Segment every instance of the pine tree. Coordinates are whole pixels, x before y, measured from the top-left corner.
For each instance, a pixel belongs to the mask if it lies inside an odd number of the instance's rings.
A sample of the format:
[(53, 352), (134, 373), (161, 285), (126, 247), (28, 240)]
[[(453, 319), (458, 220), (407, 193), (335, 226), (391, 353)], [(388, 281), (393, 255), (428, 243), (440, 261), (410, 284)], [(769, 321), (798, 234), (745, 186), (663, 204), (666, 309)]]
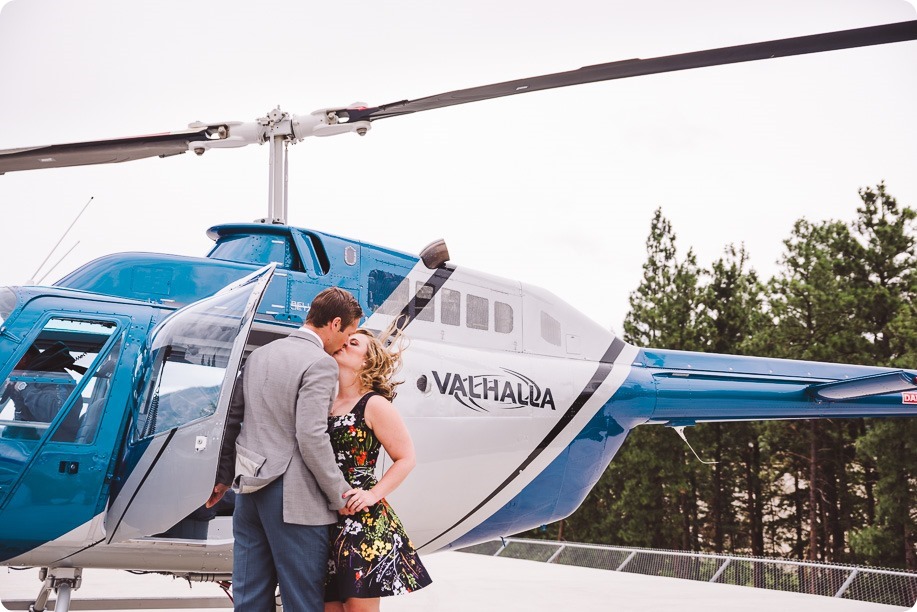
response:
[(657, 209), (652, 220), (650, 233), (646, 242), (647, 258), (643, 266), (643, 276), (640, 285), (629, 297), (630, 310), (624, 321), (624, 339), (639, 346), (667, 348), (683, 350), (700, 350), (702, 342), (698, 321), (702, 307), (700, 282), (702, 271), (698, 268), (693, 250), (689, 250), (682, 262), (677, 259), (676, 237), (670, 222), (662, 215), (661, 209)]
[[(638, 427), (580, 508), (564, 525), (567, 539), (624, 545), (761, 554), (768, 552), (812, 559), (855, 562), (917, 569), (917, 419), (797, 421), (700, 425), (690, 434), (701, 455), (719, 462), (711, 467), (697, 462), (680, 440), (664, 427)], [(658, 209), (651, 225), (641, 284), (630, 296), (631, 310), (625, 322), (625, 339), (640, 346), (911, 368), (917, 366), (917, 262), (915, 254), (915, 211), (898, 205), (881, 184), (860, 191), (862, 204), (853, 223), (797, 221), (787, 241), (779, 273), (763, 287), (749, 266), (745, 248), (727, 247), (725, 255), (706, 271), (699, 268), (692, 251), (679, 260), (674, 230)], [(554, 538), (561, 534), (555, 524), (539, 535)]]
[[(717, 552), (742, 552), (750, 550), (754, 554), (763, 555), (763, 498), (766, 481), (761, 478), (762, 463), (759, 425), (752, 423), (700, 424), (696, 429), (697, 446), (716, 464), (708, 466), (695, 462), (693, 468), (701, 485), (700, 497), (706, 501), (707, 512), (703, 522), (707, 548)], [(762, 320), (760, 313), (763, 289), (754, 270), (749, 269), (748, 255), (744, 248), (727, 245), (724, 256), (711, 264), (710, 281), (704, 289), (704, 307), (700, 325), (706, 351), (724, 354), (744, 354), (747, 344)]]
[[(856, 316), (861, 321), (869, 342), (868, 361), (877, 365), (914, 368), (917, 363), (917, 336), (914, 325), (917, 302), (917, 257), (915, 253), (915, 210), (902, 206), (886, 192), (884, 182), (875, 187), (860, 190), (861, 205), (854, 226), (856, 240), (850, 244), (845, 256), (857, 296)], [(877, 500), (874, 523), (852, 534), (851, 545), (858, 553), (884, 565), (917, 569), (917, 433), (917, 419), (888, 419), (867, 422), (867, 433), (857, 441), (857, 451), (865, 461), (874, 463), (877, 475), (875, 490)]]
[[(786, 249), (780, 261), (780, 272), (768, 284), (768, 312), (772, 323), (762, 327), (750, 344), (756, 354), (794, 359), (838, 362), (863, 362), (866, 344), (853, 311), (856, 299), (842, 253), (855, 243), (846, 225), (837, 221), (813, 223), (801, 218), (796, 223), (789, 239), (784, 241)], [(797, 555), (813, 560), (844, 560), (847, 555), (840, 518), (852, 512), (848, 479), (850, 455), (837, 450), (847, 447), (851, 441), (837, 435), (846, 431), (829, 424), (814, 421), (806, 425), (789, 422), (767, 424), (765, 428), (775, 452), (774, 465), (779, 465), (785, 475), (781, 480), (794, 486), (776, 494), (778, 508), (792, 511), (792, 521), (776, 520), (775, 538), (784, 544), (789, 544)]]

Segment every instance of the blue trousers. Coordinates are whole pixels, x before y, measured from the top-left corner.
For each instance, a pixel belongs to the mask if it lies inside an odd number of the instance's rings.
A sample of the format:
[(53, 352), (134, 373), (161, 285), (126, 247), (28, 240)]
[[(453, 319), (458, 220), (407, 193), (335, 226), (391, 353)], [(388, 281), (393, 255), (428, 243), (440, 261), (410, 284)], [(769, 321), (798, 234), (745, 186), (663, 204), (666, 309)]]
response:
[(321, 612), (324, 608), (324, 586), (329, 556), (329, 530), (327, 524), (318, 526), (289, 524), (283, 521), (282, 482), (282, 477), (257, 492), (236, 496), (236, 505), (233, 513), (234, 551), (232, 588), (235, 610), (246, 612), (275, 612), (275, 591), (279, 583), (284, 612)]

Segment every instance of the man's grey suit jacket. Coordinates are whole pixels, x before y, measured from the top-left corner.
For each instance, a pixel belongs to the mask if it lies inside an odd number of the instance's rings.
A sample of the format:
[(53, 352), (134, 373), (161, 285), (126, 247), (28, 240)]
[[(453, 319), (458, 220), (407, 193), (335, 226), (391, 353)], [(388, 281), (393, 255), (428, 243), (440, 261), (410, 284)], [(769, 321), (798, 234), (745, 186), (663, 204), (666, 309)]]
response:
[(216, 483), (231, 484), (241, 494), (250, 493), (283, 476), (283, 520), (288, 523), (311, 525), (331, 524), (337, 520), (337, 510), (344, 506), (343, 493), (350, 489), (335, 461), (327, 430), (329, 412), (333, 402), (338, 375), (337, 363), (323, 349), (318, 339), (310, 333), (298, 329), (288, 337), (274, 341), (252, 352), (236, 384), (229, 411)]

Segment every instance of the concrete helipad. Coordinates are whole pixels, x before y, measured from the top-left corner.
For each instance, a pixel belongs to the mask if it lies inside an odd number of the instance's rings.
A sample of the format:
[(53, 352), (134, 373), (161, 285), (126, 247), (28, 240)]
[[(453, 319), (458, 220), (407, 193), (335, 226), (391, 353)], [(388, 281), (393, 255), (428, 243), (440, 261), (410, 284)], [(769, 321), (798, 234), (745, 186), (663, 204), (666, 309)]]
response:
[[(423, 557), (435, 582), (430, 587), (413, 594), (383, 600), (382, 609), (388, 612), (532, 611), (603, 610), (652, 612), (709, 612), (713, 611), (772, 612), (887, 612), (906, 608), (823, 597), (640, 575), (454, 552), (444, 552)], [(74, 593), (71, 610), (77, 610), (79, 600), (89, 598), (132, 598), (149, 597), (216, 598), (224, 596), (215, 584), (193, 584), (160, 575), (136, 575), (121, 571), (84, 569), (82, 587)], [(16, 571), (0, 568), (0, 599), (25, 599), (34, 597), (40, 585), (36, 570)]]

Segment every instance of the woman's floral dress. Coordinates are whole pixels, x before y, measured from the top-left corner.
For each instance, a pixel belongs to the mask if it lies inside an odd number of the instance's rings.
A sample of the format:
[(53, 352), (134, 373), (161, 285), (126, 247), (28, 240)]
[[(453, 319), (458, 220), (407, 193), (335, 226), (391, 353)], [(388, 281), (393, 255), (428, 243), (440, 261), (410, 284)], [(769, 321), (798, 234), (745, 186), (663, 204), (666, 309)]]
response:
[[(431, 580), (400, 521), (386, 500), (382, 499), (374, 505), (352, 516), (340, 516), (337, 524), (332, 527), (328, 578), (326, 584), (325, 601), (345, 601), (351, 597), (366, 598), (382, 597), (411, 592), (430, 584)], [(353, 488), (371, 489), (376, 483), (374, 472), (381, 444), (365, 421), (364, 415), (367, 402), (374, 393), (363, 395), (349, 414), (330, 417), (328, 429), (338, 465)]]

